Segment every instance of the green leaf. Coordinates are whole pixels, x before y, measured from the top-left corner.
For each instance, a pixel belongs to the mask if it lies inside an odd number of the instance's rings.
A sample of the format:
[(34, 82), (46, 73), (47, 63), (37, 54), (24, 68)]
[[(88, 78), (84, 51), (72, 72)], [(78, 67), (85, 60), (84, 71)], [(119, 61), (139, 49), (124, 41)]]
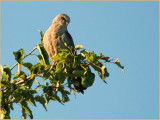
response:
[(74, 88), (70, 88), (70, 90), (76, 97), (76, 92), (77, 92)]
[(4, 91), (1, 90), (1, 106), (3, 104), (4, 100)]
[(104, 56), (102, 51), (101, 53), (98, 57), (98, 59), (104, 60), (108, 62), (109, 62), (109, 57)]
[(5, 78), (1, 80), (8, 82), (9, 82), (9, 75), (5, 73), (7, 72), (3, 72), (3, 78)]
[(63, 70), (64, 66), (64, 65), (63, 61), (61, 61), (57, 63), (56, 68), (56, 72), (61, 72)]
[(27, 102), (22, 101), (21, 104), (21, 106), (29, 116), (32, 120), (33, 118), (32, 112), (28, 106)]
[(32, 98), (31, 101), (32, 102), (35, 107), (36, 105), (34, 98)]
[(55, 74), (55, 78), (56, 80), (60, 80), (60, 81), (62, 85), (63, 83), (64, 82), (66, 78), (64, 73), (62, 72), (56, 72)]
[(31, 100), (29, 100), (29, 102), (31, 105), (32, 107), (33, 105), (33, 104)]
[(44, 86), (43, 88), (43, 92), (46, 93), (52, 93), (52, 91), (49, 86)]
[(102, 76), (102, 80), (105, 80), (106, 77), (109, 77), (109, 73), (107, 71), (106, 67), (103, 65), (101, 68), (102, 73), (101, 71), (100, 74)]
[(66, 95), (61, 97), (63, 98), (62, 99), (63, 103), (70, 101), (69, 97)]
[(48, 65), (50, 64), (49, 61), (49, 57), (45, 49), (42, 44), (40, 44), (38, 45), (37, 43), (37, 47), (40, 53), (41, 57), (43, 61), (43, 63), (44, 63)]
[(45, 64), (45, 63), (41, 55), (36, 55), (38, 60), (41, 64)]
[(68, 96), (69, 93), (70, 95), (70, 92), (66, 91), (64, 87), (61, 85), (60, 85), (58, 89), (58, 91), (60, 91), (62, 95), (62, 102), (64, 103), (69, 101), (70, 100)]
[(13, 110), (14, 110), (13, 105), (13, 103), (10, 103), (9, 107)]
[(106, 60), (104, 61), (109, 61), (109, 57), (102, 56), (101, 59)]
[(21, 106), (22, 115), (22, 119), (26, 119), (27, 115), (24, 108)]
[(42, 31), (41, 30), (37, 30), (40, 31), (41, 41), (42, 44), (43, 42), (43, 37), (44, 35)]
[(58, 97), (55, 93), (54, 95), (50, 96), (49, 95), (50, 99), (55, 100), (62, 104), (63, 104), (60, 98), (59, 99), (59, 95)]
[[(7, 82), (8, 78), (4, 79), (6, 80), (1, 81), (1, 87), (5, 88), (3, 89), (8, 89), (6, 88), (10, 89), (11, 86), (10, 85), (8, 81)], [(7, 76), (8, 76), (8, 75), (7, 74)]]
[(65, 42), (64, 45), (70, 52), (73, 52), (73, 48), (70, 44)]
[(85, 72), (87, 71), (84, 70), (74, 70), (72, 76), (75, 77), (83, 77)]
[(24, 80), (25, 78), (26, 80), (27, 75), (24, 73), (26, 72), (20, 71), (20, 74), (16, 73), (13, 78), (13, 79), (20, 78)]
[(106, 83), (105, 78), (110, 76), (109, 75), (109, 74), (106, 67), (101, 63), (99, 61), (95, 64), (90, 65), (98, 72), (98, 74), (102, 80)]
[(66, 95), (71, 93), (67, 91), (66, 91), (64, 86), (60, 85), (58, 89), (63, 95)]
[(47, 105), (51, 99), (50, 98), (48, 94), (45, 95), (46, 101), (45, 106), (47, 106)]
[(84, 88), (87, 88), (93, 85), (95, 77), (95, 75), (93, 73), (89, 72), (88, 71), (85, 75), (85, 77), (83, 77), (81, 83)]
[(32, 77), (28, 80), (27, 80), (25, 85), (29, 87), (30, 88), (31, 88), (34, 81), (35, 81), (36, 75), (34, 74), (30, 76)]
[(105, 61), (109, 62), (109, 57), (103, 56), (99, 56), (99, 59), (105, 60)]
[(124, 68), (125, 67), (120, 64), (120, 60), (118, 59), (116, 59), (115, 64), (119, 67), (121, 68), (125, 75), (125, 73)]
[(8, 86), (9, 84), (9, 82), (5, 81), (1, 81), (1, 85), (4, 86)]
[[(35, 106), (35, 102), (33, 101), (33, 94), (37, 93), (35, 90), (30, 90), (30, 89), (22, 90), (21, 93), (19, 93), (20, 94), (23, 96), (23, 98), (28, 99), (29, 100), (30, 99)], [(17, 94), (18, 94), (18, 93)]]
[(97, 56), (94, 52), (90, 52), (89, 55), (86, 56), (86, 60), (90, 63), (92, 63), (96, 61), (97, 61)]
[(45, 66), (39, 63), (37, 63), (37, 64), (32, 66), (31, 69), (31, 73), (34, 74), (38, 75), (39, 74), (43, 72), (45, 68)]
[(83, 50), (81, 50), (80, 53), (83, 57), (85, 57), (89, 55), (89, 52), (85, 49)]
[(68, 76), (67, 80), (68, 86), (69, 88), (73, 88), (71, 86), (72, 83), (70, 78)]
[(77, 45), (75, 48), (77, 50), (85, 48), (81, 45)]
[(22, 64), (31, 74), (31, 69), (33, 65), (31, 63), (27, 62)]
[[(68, 52), (59, 52), (55, 57), (56, 61), (65, 61), (68, 55)], [(60, 51), (61, 51), (61, 50), (60, 49)]]
[[(11, 80), (11, 72), (10, 68), (6, 65), (4, 65), (3, 72), (3, 77), (7, 79), (6, 80), (10, 82)], [(7, 76), (8, 76), (8, 77), (7, 78)]]
[(50, 76), (54, 74), (53, 71), (49, 70), (45, 70), (43, 76), (43, 80), (45, 80), (49, 78)]
[(36, 95), (35, 100), (41, 104), (42, 104), (46, 111), (47, 111), (46, 104), (45, 106), (46, 101), (44, 97), (42, 96), (37, 96)]
[(21, 92), (20, 90), (14, 90), (16, 91), (12, 94), (11, 99), (13, 99), (13, 103), (14, 102), (18, 103), (21, 99), (22, 101), (22, 97)]
[(22, 65), (22, 61), (24, 56), (24, 52), (23, 47), (21, 49), (16, 52), (13, 52), (14, 56), (15, 56), (15, 60), (21, 65)]
[(20, 75), (21, 74), (16, 73), (13, 78), (13, 79), (17, 79)]
[(74, 68), (79, 64), (80, 64), (81, 59), (82, 59), (84, 58), (80, 55), (82, 54), (80, 54), (74, 57), (73, 65), (73, 69)]

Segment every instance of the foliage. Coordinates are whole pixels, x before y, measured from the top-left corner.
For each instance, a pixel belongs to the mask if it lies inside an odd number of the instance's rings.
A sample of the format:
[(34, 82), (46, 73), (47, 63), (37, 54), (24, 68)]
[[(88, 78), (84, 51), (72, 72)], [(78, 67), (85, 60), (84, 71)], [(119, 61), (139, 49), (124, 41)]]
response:
[[(114, 62), (108, 57), (104, 56), (102, 52), (99, 56), (94, 52), (90, 52), (83, 48), (83, 46), (79, 45), (76, 46), (74, 51), (68, 46), (66, 46), (66, 49), (61, 49), (55, 57), (56, 63), (50, 64), (48, 56), (43, 46), (43, 34), (40, 30), (41, 40), (41, 44), (37, 44), (36, 46), (40, 54), (35, 56), (39, 61), (36, 65), (29, 62), (23, 62), (23, 59), (29, 55), (31, 55), (31, 53), (25, 56), (23, 48), (13, 53), (18, 65), (23, 66), (27, 70), (22, 71), (21, 66), (19, 72), (15, 73), (16, 74), (11, 73), (12, 69), (10, 69), (7, 65), (1, 66), (1, 75), (2, 73), (1, 82), (1, 104), (2, 114), (1, 119), (10, 119), (10, 109), (14, 110), (13, 105), (15, 103), (20, 104), (21, 108), (22, 116), (23, 119), (27, 119), (27, 114), (32, 120), (33, 116), (31, 109), (30, 109), (28, 104), (33, 106), (37, 106), (36, 103), (39, 102), (43, 106), (46, 111), (47, 109), (47, 104), (51, 101), (56, 101), (62, 104), (69, 101), (69, 96), (72, 91), (74, 95), (78, 92), (84, 93), (84, 89), (85, 90), (93, 85), (95, 79), (95, 75), (93, 71), (94, 69), (98, 73), (99, 77), (106, 83), (105, 79), (110, 76), (104, 63), (114, 63), (124, 71), (124, 67), (120, 63), (118, 59)], [(39, 80), (37, 80), (40, 76), (44, 83), (40, 84)], [(33, 84), (35, 81), (37, 86), (33, 88)], [(28, 70), (29, 75), (24, 71)], [(39, 92), (40, 90), (44, 93)]]

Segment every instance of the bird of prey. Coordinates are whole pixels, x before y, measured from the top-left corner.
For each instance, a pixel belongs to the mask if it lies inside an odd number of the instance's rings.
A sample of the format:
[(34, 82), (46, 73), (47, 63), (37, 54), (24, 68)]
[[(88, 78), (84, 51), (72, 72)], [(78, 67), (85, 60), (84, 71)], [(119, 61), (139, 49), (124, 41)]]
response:
[(47, 52), (49, 56), (52, 61), (53, 62), (54, 62), (54, 58), (57, 54), (59, 49), (61, 48), (62, 49), (66, 48), (64, 44), (65, 42), (68, 46), (72, 46), (73, 50), (75, 48), (73, 40), (71, 36), (68, 32), (67, 28), (68, 24), (70, 21), (70, 19), (68, 15), (64, 14), (60, 14), (58, 15), (54, 18), (52, 23), (51, 25), (44, 35), (43, 41), (44, 47)]
[[(54, 63), (55, 59), (54, 58), (57, 54), (59, 49), (61, 48), (62, 49), (66, 48), (64, 44), (65, 42), (69, 47), (70, 45), (73, 49), (74, 51), (74, 43), (72, 38), (67, 29), (68, 23), (69, 25), (70, 20), (69, 16), (65, 14), (60, 14), (58, 15), (54, 18), (52, 23), (50, 27), (48, 29), (44, 35), (43, 39), (43, 43), (44, 47), (50, 58), (53, 63)], [(82, 87), (81, 83), (82, 79), (79, 77), (77, 78), (73, 78), (73, 81), (72, 79), (75, 88), (78, 92), (84, 93), (83, 90), (87, 89)], [(74, 84), (75, 83), (77, 82), (77, 80), (79, 84)]]

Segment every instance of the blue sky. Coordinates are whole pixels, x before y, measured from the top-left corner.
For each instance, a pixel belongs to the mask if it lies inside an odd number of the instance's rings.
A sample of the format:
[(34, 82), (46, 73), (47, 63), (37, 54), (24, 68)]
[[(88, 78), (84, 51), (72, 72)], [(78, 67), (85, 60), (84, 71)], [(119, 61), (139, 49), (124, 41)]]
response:
[[(105, 55), (115, 59), (119, 58), (121, 62), (125, 67), (125, 76), (119, 68), (113, 64), (105, 64), (110, 74), (110, 77), (106, 79), (108, 85), (104, 84), (101, 79), (97, 76), (92, 87), (91, 87), (86, 90), (84, 95), (80, 94), (70, 96), (70, 101), (63, 106), (57, 102), (51, 102), (47, 107), (47, 113), (39, 103), (37, 108), (31, 107), (35, 119), (158, 119), (159, 113), (158, 107), (159, 105), (158, 100), (159, 96), (159, 77), (158, 79), (159, 71), (158, 52), (159, 36), (158, 5), (158, 1), (142, 1), (144, 2), (137, 1), (133, 2), (129, 1), (107, 1), (103, 2), (101, 1), (91, 2), (83, 1), (79, 2), (67, 1), (55, 2), (57, 1), (45, 2), (21, 2), (1, 1), (1, 64), (11, 67), (16, 63), (12, 52), (18, 50), (23, 46), (26, 54), (30, 52), (38, 42), (40, 44), (40, 36), (38, 30), (46, 31), (51, 24), (54, 17), (60, 13), (64, 13), (71, 17), (71, 21), (68, 27), (68, 30), (72, 36), (76, 45), (83, 45), (87, 50), (96, 52), (98, 55), (101, 51)], [(21, 118), (21, 114), (20, 105), (14, 105), (15, 109), (11, 114), (12, 119)], [(35, 63), (37, 62), (34, 57), (29, 57), (24, 60)], [(12, 71), (15, 72), (16, 68)]]

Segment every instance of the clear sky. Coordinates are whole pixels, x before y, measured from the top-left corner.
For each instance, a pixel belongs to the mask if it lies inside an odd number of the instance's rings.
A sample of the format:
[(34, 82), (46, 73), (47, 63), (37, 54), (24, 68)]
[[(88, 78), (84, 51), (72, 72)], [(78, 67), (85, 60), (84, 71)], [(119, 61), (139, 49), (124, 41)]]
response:
[[(1, 1), (1, 51), (1, 61), (2, 65), (9, 65), (10, 68), (16, 63), (12, 52), (18, 50), (23, 46), (26, 54), (30, 52), (35, 47), (36, 43), (40, 43), (40, 36), (38, 30), (46, 31), (51, 24), (54, 17), (60, 13), (64, 13), (71, 17), (71, 21), (68, 27), (68, 30), (72, 36), (76, 45), (83, 45), (87, 50), (96, 52), (98, 55), (101, 51), (105, 55), (115, 59), (119, 57), (121, 64), (125, 66), (125, 76), (119, 68), (113, 64), (106, 64), (107, 67), (110, 74), (110, 77), (106, 79), (108, 85), (104, 84), (98, 75), (92, 87), (91, 87), (86, 90), (84, 95), (80, 94), (70, 96), (71, 100), (63, 106), (57, 102), (50, 102), (47, 107), (48, 111), (46, 112), (40, 104), (37, 104), (38, 107), (31, 107), (35, 119), (104, 119), (158, 119), (159, 107), (158, 99), (159, 97), (159, 81), (158, 74), (159, 76), (158, 61), (159, 27), (158, 14), (158, 1), (142, 1), (144, 2), (137, 1), (133, 2), (129, 1), (123, 1), (88, 2), (84, 1), (78, 2), (69, 1), (57, 2), (53, 1), (49, 2), (17, 2)], [(20, 105), (14, 105), (15, 109), (11, 114), (12, 119), (21, 118), (21, 114)], [(37, 62), (34, 57), (29, 57), (24, 61)]]

